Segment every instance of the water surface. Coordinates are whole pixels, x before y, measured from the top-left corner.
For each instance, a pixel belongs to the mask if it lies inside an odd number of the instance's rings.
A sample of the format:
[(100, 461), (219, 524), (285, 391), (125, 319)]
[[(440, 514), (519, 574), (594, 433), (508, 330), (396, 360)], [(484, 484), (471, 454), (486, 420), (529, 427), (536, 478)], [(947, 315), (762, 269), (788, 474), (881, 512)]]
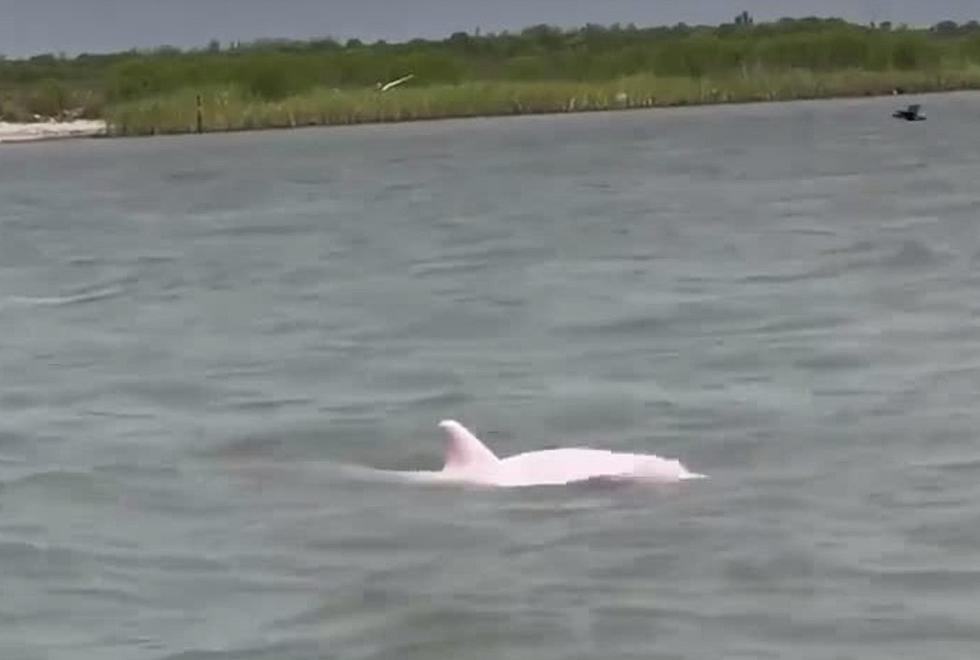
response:
[[(925, 96), (926, 123), (892, 121), (893, 99), (818, 102), (12, 146), (0, 151), (0, 652), (6, 660), (426, 659), (509, 658), (974, 658), (980, 645), (980, 445), (980, 297), (980, 96)], [(712, 479), (662, 488), (552, 488), (497, 492), (426, 488), (360, 480), (343, 467), (437, 468), (443, 443), (435, 424), (445, 416), (463, 420), (500, 454), (574, 443), (676, 457)]]

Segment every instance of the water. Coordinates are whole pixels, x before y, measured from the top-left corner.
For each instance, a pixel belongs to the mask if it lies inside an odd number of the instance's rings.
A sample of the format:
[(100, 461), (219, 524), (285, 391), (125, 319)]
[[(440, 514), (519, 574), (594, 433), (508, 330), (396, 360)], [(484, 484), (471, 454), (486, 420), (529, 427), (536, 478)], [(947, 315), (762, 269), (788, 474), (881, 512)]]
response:
[[(980, 405), (980, 187), (980, 96), (964, 94), (925, 98), (926, 123), (892, 121), (893, 99), (521, 118), (197, 137), (25, 145), (0, 150), (0, 655), (6, 660), (551, 658), (973, 658), (980, 647)], [(500, 454), (548, 446), (581, 444), (677, 457), (711, 480), (656, 488), (556, 488), (487, 492), (364, 481), (343, 467), (438, 468), (443, 445), (436, 423), (447, 416), (463, 420)]]

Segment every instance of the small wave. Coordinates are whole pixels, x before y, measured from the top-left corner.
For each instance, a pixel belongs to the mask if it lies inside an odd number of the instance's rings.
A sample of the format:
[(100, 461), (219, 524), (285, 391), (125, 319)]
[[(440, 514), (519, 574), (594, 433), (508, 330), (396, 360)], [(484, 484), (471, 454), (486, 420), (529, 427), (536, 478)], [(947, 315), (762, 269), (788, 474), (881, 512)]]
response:
[(314, 398), (304, 397), (293, 397), (291, 398), (263, 398), (241, 401), (230, 404), (231, 408), (249, 411), (272, 411), (290, 407), (303, 406), (308, 405), (314, 402)]
[(813, 371), (826, 371), (837, 372), (864, 368), (870, 363), (868, 359), (859, 354), (843, 352), (824, 352), (808, 357), (799, 359), (794, 362), (796, 366)]
[(980, 472), (980, 456), (974, 457), (967, 457), (955, 459), (950, 459), (928, 463), (925, 467), (946, 471), (955, 472)]
[(395, 193), (412, 191), (421, 188), (421, 184), (414, 182), (401, 182), (399, 183), (391, 183), (386, 185), (381, 188), (380, 192), (385, 193)]
[(880, 264), (886, 267), (902, 269), (911, 268), (918, 268), (933, 265), (942, 259), (942, 255), (921, 242), (913, 240), (905, 240), (898, 250), (882, 260)]
[(416, 407), (425, 408), (425, 407), (450, 409), (456, 407), (461, 407), (470, 402), (472, 397), (464, 392), (452, 390), (448, 391), (425, 394), (413, 397), (402, 404), (411, 407)]
[(484, 305), (489, 308), (518, 308), (526, 305), (526, 301), (518, 298), (509, 297), (505, 297), (497, 295), (479, 294), (470, 294), (466, 295), (459, 295), (453, 299), (453, 302), (463, 304), (474, 303)]
[(46, 296), (10, 296), (0, 301), (0, 309), (12, 306), (39, 307), (58, 307), (89, 303), (113, 298), (123, 295), (129, 286), (135, 283), (138, 279), (133, 273), (118, 277), (108, 278), (88, 284), (72, 287), (64, 295)]
[(95, 266), (107, 264), (107, 259), (101, 257), (86, 255), (70, 257), (67, 261), (68, 264), (72, 266)]
[(837, 255), (866, 254), (872, 252), (876, 249), (876, 245), (872, 241), (866, 240), (859, 240), (845, 246), (838, 246), (821, 251), (824, 255)]
[(440, 258), (434, 259), (415, 260), (410, 266), (413, 276), (420, 277), (451, 275), (459, 273), (476, 272), (485, 270), (491, 266), (509, 260), (530, 260), (535, 259), (540, 255), (540, 251), (532, 248), (504, 246), (490, 246), (482, 248), (456, 249)]
[(0, 309), (7, 306), (48, 307), (57, 307), (81, 304), (105, 300), (121, 296), (125, 292), (125, 288), (121, 286), (114, 286), (74, 295), (42, 297), (12, 296), (5, 299), (0, 305)]
[(132, 260), (137, 264), (150, 264), (171, 263), (177, 261), (179, 257), (174, 254), (159, 253), (161, 254), (148, 254), (136, 255)]
[(218, 650), (187, 649), (164, 656), (161, 660), (237, 660), (243, 658), (322, 657), (322, 648), (313, 642), (301, 641), (281, 641), (245, 646), (239, 646), (232, 649)]
[[(14, 431), (4, 430), (0, 430), (0, 447), (19, 446), (30, 442), (30, 436), (26, 434)], [(8, 461), (0, 454), (0, 465)], [(0, 403), (7, 405), (7, 399), (0, 399)]]
[(78, 597), (85, 601), (109, 601), (124, 605), (137, 604), (145, 602), (143, 598), (137, 594), (124, 589), (104, 587), (66, 587), (64, 588), (54, 588), (47, 590), (50, 595), (69, 597)]
[(210, 181), (219, 177), (219, 170), (206, 170), (188, 169), (186, 170), (178, 170), (170, 172), (164, 175), (164, 180), (176, 183), (188, 182), (195, 183), (201, 183)]
[(324, 435), (324, 431), (315, 426), (295, 426), (291, 428), (250, 429), (240, 433), (234, 433), (212, 444), (195, 449), (194, 453), (206, 458), (243, 460), (256, 459), (267, 461), (292, 460), (298, 456), (306, 458), (308, 449), (318, 447)]
[(858, 241), (850, 245), (832, 248), (822, 252), (827, 256), (852, 256), (854, 259), (832, 266), (824, 266), (806, 276), (811, 277), (832, 277), (857, 270), (881, 268), (894, 269), (915, 269), (933, 266), (949, 258), (949, 253), (931, 248), (921, 241), (909, 239), (904, 241), (895, 249), (888, 250), (887, 246), (878, 244), (865, 240)]
[(740, 279), (738, 283), (753, 284), (785, 284), (813, 279), (818, 279), (823, 277), (834, 276), (831, 272), (815, 270), (792, 273), (765, 273), (749, 275)]
[(782, 334), (825, 330), (840, 327), (849, 320), (843, 317), (832, 315), (782, 318), (764, 323), (752, 329), (753, 334)]
[(571, 323), (557, 329), (560, 334), (575, 336), (602, 335), (631, 336), (642, 336), (650, 332), (660, 331), (670, 321), (662, 317), (650, 315), (637, 315), (606, 322), (582, 323)]
[(376, 400), (373, 398), (362, 400), (328, 400), (329, 402), (318, 406), (318, 411), (322, 413), (353, 414), (363, 414), (376, 411)]
[(939, 222), (939, 218), (935, 216), (925, 217), (917, 215), (913, 216), (899, 217), (881, 224), (881, 229), (894, 230), (903, 230), (924, 225), (934, 225)]
[(0, 539), (0, 560), (7, 566), (21, 565), (26, 566), (36, 565), (38, 558), (45, 558), (45, 564), (49, 567), (45, 577), (49, 579), (52, 575), (51, 571), (66, 570), (73, 562), (80, 553), (72, 549), (65, 547), (21, 540), (6, 540)]
[(788, 229), (789, 233), (806, 236), (837, 236), (837, 231), (830, 229), (825, 229), (816, 227), (804, 226), (799, 227), (795, 227)]
[(875, 581), (880, 581), (918, 591), (939, 590), (946, 592), (953, 590), (959, 590), (973, 592), (980, 586), (980, 570), (966, 567), (961, 568), (930, 567), (926, 568), (878, 568), (852, 569), (855, 575)]
[(416, 277), (422, 278), (435, 276), (463, 274), (483, 271), (490, 267), (490, 262), (486, 260), (446, 260), (437, 262), (430, 262), (423, 264), (416, 265), (412, 267), (412, 274)]
[(65, 490), (70, 493), (77, 494), (87, 490), (91, 491), (94, 487), (98, 486), (99, 480), (92, 474), (85, 472), (66, 470), (49, 470), (30, 473), (0, 483), (4, 490), (9, 491), (39, 487), (47, 491)]
[(102, 418), (106, 418), (116, 420), (146, 420), (155, 419), (157, 415), (146, 412), (127, 412), (91, 409), (81, 411), (81, 414), (93, 417)]
[(289, 236), (313, 233), (317, 230), (314, 225), (300, 224), (256, 224), (254, 225), (242, 225), (218, 227), (203, 231), (201, 235), (215, 237), (272, 237)]

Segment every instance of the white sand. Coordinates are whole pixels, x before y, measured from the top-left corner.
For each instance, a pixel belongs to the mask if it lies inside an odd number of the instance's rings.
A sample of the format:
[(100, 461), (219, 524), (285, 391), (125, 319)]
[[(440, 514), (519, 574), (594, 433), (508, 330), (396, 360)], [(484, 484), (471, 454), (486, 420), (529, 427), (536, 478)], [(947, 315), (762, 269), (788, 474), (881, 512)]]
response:
[(106, 123), (101, 120), (73, 120), (75, 121), (59, 122), (11, 123), (0, 121), (0, 143), (9, 142), (20, 142), (73, 137), (86, 137), (104, 134), (106, 130)]

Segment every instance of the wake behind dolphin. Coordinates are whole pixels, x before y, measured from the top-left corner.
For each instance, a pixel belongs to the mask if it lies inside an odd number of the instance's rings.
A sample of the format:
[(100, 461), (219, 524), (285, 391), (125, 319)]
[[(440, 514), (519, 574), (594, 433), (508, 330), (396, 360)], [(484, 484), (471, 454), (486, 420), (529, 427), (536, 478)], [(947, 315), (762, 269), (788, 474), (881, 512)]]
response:
[(495, 487), (523, 487), (541, 485), (564, 485), (597, 480), (666, 483), (702, 478), (706, 475), (690, 472), (680, 461), (647, 454), (621, 453), (604, 450), (576, 447), (526, 452), (500, 459), (471, 432), (456, 420), (444, 420), (438, 424), (447, 435), (444, 467), (437, 471), (377, 471), (380, 473), (420, 482), (468, 484)]

